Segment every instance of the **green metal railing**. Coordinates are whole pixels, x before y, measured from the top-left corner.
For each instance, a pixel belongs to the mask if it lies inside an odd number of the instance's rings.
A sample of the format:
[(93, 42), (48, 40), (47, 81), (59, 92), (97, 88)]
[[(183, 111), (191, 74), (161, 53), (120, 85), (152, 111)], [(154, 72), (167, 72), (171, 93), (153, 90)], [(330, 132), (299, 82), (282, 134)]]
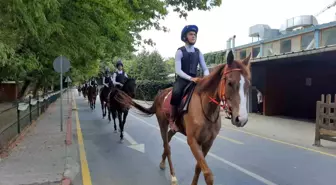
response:
[(32, 124), (34, 120), (36, 120), (40, 115), (46, 111), (50, 104), (56, 101), (60, 96), (60, 91), (58, 91), (42, 97), (40, 97), (37, 99), (32, 99), (30, 96), (28, 100), (21, 102), (15, 102), (13, 106), (4, 110), (0, 111), (0, 153), (5, 150), (9, 143), (13, 140), (28, 126)]

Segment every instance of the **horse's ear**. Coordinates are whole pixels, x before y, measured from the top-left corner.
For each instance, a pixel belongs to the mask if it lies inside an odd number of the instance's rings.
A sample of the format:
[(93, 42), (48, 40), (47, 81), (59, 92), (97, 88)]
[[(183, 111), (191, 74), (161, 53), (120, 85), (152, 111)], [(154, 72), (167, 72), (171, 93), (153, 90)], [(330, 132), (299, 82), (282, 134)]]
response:
[(232, 50), (230, 50), (227, 56), (227, 64), (230, 65), (233, 63), (234, 59), (234, 54), (233, 56)]
[(248, 56), (243, 60), (242, 61), (243, 64), (247, 66), (249, 65), (249, 63), (251, 56), (251, 51)]

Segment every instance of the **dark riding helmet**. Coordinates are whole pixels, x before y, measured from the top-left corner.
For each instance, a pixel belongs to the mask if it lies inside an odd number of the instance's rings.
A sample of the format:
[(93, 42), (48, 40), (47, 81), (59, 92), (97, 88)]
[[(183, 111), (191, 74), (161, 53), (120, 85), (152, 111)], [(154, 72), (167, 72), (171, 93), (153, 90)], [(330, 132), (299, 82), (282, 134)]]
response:
[(197, 34), (198, 32), (198, 27), (195, 25), (188, 25), (184, 27), (181, 33), (181, 39), (184, 43), (185, 42), (187, 41), (187, 37), (186, 36), (188, 32), (193, 31)]
[(110, 71), (109, 67), (106, 67), (105, 69), (105, 73), (106, 75), (110, 73)]
[(123, 64), (121, 60), (122, 59), (119, 59), (116, 64), (117, 69), (119, 65), (123, 66)]

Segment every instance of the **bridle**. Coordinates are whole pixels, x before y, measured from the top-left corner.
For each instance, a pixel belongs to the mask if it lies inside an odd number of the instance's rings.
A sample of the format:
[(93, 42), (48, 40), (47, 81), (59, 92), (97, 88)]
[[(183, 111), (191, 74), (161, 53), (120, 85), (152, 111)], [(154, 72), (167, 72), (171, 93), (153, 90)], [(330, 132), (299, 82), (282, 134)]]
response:
[[(227, 74), (228, 74), (234, 71), (242, 71), (242, 70), (238, 68), (230, 69), (229, 68), (227, 64), (224, 69), (223, 76), (221, 79), (220, 83), (220, 87), (218, 91), (219, 98), (220, 100), (219, 102), (214, 98), (210, 96), (209, 95), (210, 102), (214, 103), (220, 106), (225, 110), (227, 114), (231, 115), (232, 114), (231, 110), (232, 111), (231, 107), (227, 102), (227, 98), (225, 96), (225, 88), (227, 78)], [(220, 104), (220, 102), (223, 102), (223, 105)]]

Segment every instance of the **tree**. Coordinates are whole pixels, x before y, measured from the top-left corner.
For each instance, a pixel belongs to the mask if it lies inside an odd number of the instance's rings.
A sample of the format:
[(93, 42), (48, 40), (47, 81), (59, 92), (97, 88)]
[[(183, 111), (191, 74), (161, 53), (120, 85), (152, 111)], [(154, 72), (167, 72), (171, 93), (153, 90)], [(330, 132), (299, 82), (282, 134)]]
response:
[[(209, 1), (203, 0), (168, 0), (164, 1), (158, 0), (131, 0), (127, 1), (115, 0), (45, 0), (41, 1), (35, 0), (3, 0), (0, 5), (0, 80), (9, 79), (18, 81), (23, 79), (24, 83), (20, 96), (24, 94), (25, 90), (32, 82), (36, 82), (36, 89), (56, 83), (58, 74), (53, 71), (52, 62), (57, 56), (63, 55), (70, 59), (72, 70), (65, 75), (71, 75), (74, 82), (84, 80), (101, 73), (102, 66), (112, 64), (116, 57), (129, 58), (136, 45), (145, 43), (153, 44), (149, 41), (141, 39), (139, 32), (154, 27), (159, 30), (168, 31), (158, 23), (168, 14), (167, 8), (171, 6), (185, 18), (186, 12), (194, 9), (207, 10), (221, 4), (221, 0), (213, 0)], [(160, 62), (157, 64), (152, 62), (161, 59), (154, 53), (148, 63), (160, 66)]]

